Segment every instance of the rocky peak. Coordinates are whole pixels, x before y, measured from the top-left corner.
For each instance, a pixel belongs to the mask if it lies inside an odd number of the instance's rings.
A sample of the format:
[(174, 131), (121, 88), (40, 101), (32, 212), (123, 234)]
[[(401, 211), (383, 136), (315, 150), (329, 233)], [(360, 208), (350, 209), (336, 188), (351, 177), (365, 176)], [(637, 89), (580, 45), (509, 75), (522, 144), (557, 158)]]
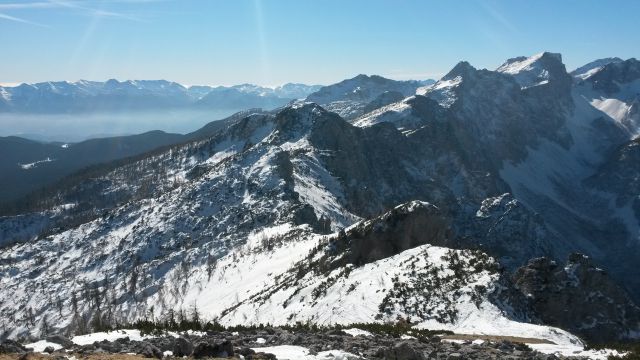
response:
[(588, 78), (601, 70), (605, 66), (611, 63), (616, 63), (624, 61), (617, 57), (613, 57), (609, 58), (598, 59), (588, 63), (574, 70), (570, 73), (573, 77), (579, 80), (584, 80)]
[(442, 80), (449, 80), (454, 79), (459, 76), (463, 77), (463, 78), (468, 76), (478, 70), (469, 63), (470, 62), (465, 61), (461, 61), (455, 65), (453, 69), (442, 78)]
[(617, 285), (604, 271), (596, 266), (589, 257), (582, 254), (574, 253), (569, 256), (566, 266), (559, 266), (556, 262), (546, 258), (536, 258), (516, 271), (513, 278), (516, 288), (526, 296), (532, 309), (543, 322), (566, 329), (591, 341), (604, 342), (630, 337), (640, 329), (640, 309), (633, 302), (624, 290)]
[(275, 126), (274, 130), (279, 141), (295, 141), (309, 134), (315, 128), (320, 126), (319, 122), (325, 121), (330, 118), (334, 120), (345, 122), (336, 115), (329, 112), (317, 104), (310, 102), (298, 103), (288, 106), (277, 112), (275, 119)]
[[(606, 65), (599, 71), (588, 78), (587, 81), (591, 82), (594, 89), (603, 90), (605, 93), (610, 94), (621, 91), (620, 84), (628, 84), (640, 79), (640, 61), (634, 58), (629, 59), (621, 62), (613, 62)], [(635, 96), (638, 96), (639, 89), (637, 90)]]
[(335, 84), (324, 87), (307, 97), (307, 101), (311, 101), (320, 104), (325, 104), (340, 101), (362, 102), (367, 103), (372, 101), (377, 97), (386, 91), (396, 91), (401, 93), (405, 96), (412, 95), (420, 85), (417, 81), (398, 81), (389, 79), (375, 75), (369, 76), (361, 74), (353, 78), (345, 80)]
[(560, 54), (547, 52), (544, 52), (530, 57), (518, 57), (510, 59), (496, 69), (496, 71), (505, 74), (511, 75), (523, 89), (530, 88), (555, 82), (566, 84), (571, 84), (570, 76), (568, 75)]

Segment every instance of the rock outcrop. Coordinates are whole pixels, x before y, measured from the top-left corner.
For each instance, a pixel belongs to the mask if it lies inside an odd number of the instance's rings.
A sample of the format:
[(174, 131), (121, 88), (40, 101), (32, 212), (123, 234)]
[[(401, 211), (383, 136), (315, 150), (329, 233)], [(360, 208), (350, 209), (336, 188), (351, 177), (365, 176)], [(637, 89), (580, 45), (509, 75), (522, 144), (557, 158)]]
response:
[(632, 338), (640, 329), (640, 310), (623, 290), (610, 279), (605, 271), (595, 266), (588, 256), (576, 253), (570, 255), (567, 263), (563, 266), (548, 258), (538, 258), (532, 260), (513, 275), (515, 287), (527, 297), (532, 310), (544, 323), (560, 327), (594, 342), (604, 342)]

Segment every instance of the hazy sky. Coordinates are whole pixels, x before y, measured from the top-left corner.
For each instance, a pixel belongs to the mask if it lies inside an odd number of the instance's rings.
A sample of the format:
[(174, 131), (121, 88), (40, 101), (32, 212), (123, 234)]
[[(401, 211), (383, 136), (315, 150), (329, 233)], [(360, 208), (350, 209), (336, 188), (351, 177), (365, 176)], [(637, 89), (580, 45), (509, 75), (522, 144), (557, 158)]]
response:
[(477, 67), (494, 69), (507, 58), (537, 53), (545, 50), (562, 53), (566, 66), (571, 69), (597, 58), (616, 56), (624, 58), (640, 57), (639, 0), (530, 0), (481, 1), (477, 0), (442, 1), (408, 0), (84, 0), (0, 0), (0, 83), (33, 82), (50, 80), (167, 79), (186, 84), (235, 84), (247, 82), (270, 85), (292, 82), (327, 84), (362, 73), (377, 74), (398, 79), (423, 79), (440, 77), (462, 59)]

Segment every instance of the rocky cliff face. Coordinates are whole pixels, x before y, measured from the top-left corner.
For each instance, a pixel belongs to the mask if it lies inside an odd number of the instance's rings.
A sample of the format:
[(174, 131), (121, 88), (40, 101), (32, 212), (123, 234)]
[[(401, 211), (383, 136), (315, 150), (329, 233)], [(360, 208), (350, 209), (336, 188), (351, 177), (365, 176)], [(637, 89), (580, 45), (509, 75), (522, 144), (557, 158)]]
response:
[(525, 295), (532, 310), (543, 322), (564, 328), (591, 341), (601, 342), (633, 337), (640, 329), (640, 310), (623, 290), (612, 281), (604, 270), (595, 266), (592, 260), (584, 255), (575, 253), (570, 255), (566, 264), (560, 265), (548, 258), (539, 258), (531, 260), (527, 265), (517, 270), (513, 277), (515, 287)]
[[(395, 125), (408, 139), (415, 138), (428, 145), (421, 146), (427, 159), (446, 157), (457, 165), (448, 170), (442, 162), (434, 173), (443, 175), (445, 187), (455, 191), (457, 199), (472, 199), (475, 206), (509, 192), (530, 220), (498, 222), (498, 226), (506, 225), (514, 231), (509, 239), (500, 235), (511, 232), (503, 227), (487, 237), (469, 236), (492, 242), (491, 249), (500, 249), (521, 237), (509, 251), (498, 250), (495, 254), (514, 266), (525, 260), (522, 254), (548, 254), (560, 260), (573, 251), (586, 252), (610, 267), (611, 275), (623, 284), (638, 298), (636, 279), (627, 270), (635, 257), (622, 254), (637, 254), (638, 218), (627, 204), (610, 202), (619, 193), (633, 194), (613, 185), (621, 178), (628, 178), (633, 171), (623, 171), (621, 167), (607, 172), (600, 167), (615, 163), (616, 151), (630, 141), (636, 132), (637, 77), (633, 70), (635, 60), (606, 62), (576, 82), (570, 77), (557, 54), (543, 53), (534, 56), (510, 59), (495, 71), (479, 70), (462, 61), (448, 74), (435, 84), (418, 90), (420, 94), (438, 103), (437, 107), (422, 100), (420, 95), (381, 108), (359, 117), (353, 124), (367, 128), (385, 122)], [(615, 78), (618, 88), (608, 92), (594, 83)], [(588, 178), (599, 176), (601, 183), (595, 190)], [(468, 218), (462, 224), (476, 224)], [(452, 182), (463, 177), (466, 181)], [(477, 230), (459, 230), (470, 233)]]

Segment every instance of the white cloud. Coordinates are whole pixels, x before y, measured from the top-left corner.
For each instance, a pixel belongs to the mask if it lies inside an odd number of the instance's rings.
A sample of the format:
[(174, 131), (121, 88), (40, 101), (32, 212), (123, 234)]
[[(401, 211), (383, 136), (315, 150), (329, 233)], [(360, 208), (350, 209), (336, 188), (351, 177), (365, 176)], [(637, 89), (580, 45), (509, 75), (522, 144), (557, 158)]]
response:
[(2, 13), (0, 13), (0, 19), (12, 21), (27, 24), (44, 27), (49, 27), (49, 26), (35, 22), (34, 22), (24, 19), (12, 16)]

